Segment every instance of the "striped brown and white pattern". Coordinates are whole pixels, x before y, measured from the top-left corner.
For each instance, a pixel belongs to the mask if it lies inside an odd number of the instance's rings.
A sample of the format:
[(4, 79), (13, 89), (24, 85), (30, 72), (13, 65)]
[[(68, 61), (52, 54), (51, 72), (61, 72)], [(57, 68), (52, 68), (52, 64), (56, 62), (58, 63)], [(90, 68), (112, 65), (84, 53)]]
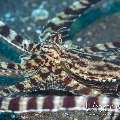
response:
[(59, 30), (60, 29), (65, 27), (65, 29), (64, 29), (60, 32), (62, 35), (63, 43), (69, 36), (68, 34), (69, 28), (74, 21), (83, 14), (84, 14), (85, 11), (89, 8), (94, 6), (94, 4), (95, 4), (101, 1), (102, 0), (79, 0), (77, 1), (76, 1), (69, 7), (64, 10), (64, 11), (57, 14), (56, 17), (55, 17), (51, 20), (49, 20), (47, 24), (44, 28), (42, 35), (41, 35), (43, 40), (45, 41), (50, 39), (49, 38), (49, 37), (52, 32), (54, 33), (55, 32)]
[(11, 44), (18, 49), (22, 51), (26, 52), (28, 45), (29, 47), (30, 41), (31, 40), (28, 40), (24, 39), (21, 35), (17, 34), (14, 30), (10, 29), (9, 26), (4, 23), (5, 22), (0, 21), (0, 37), (1, 37), (9, 43)]
[(41, 111), (39, 112), (46, 111), (53, 111), (53, 112), (61, 110), (91, 110), (89, 109), (98, 110), (105, 110), (110, 111), (119, 112), (119, 110), (120, 100), (117, 98), (108, 97), (104, 96), (98, 96), (94, 97), (88, 96), (44, 96), (46, 97), (43, 96), (39, 97), (16, 97), (12, 98), (10, 97), (6, 97), (0, 98), (0, 111), (12, 111), (20, 113), (25, 112), (29, 112), (31, 111), (36, 112)]
[(89, 47), (85, 47), (83, 50), (86, 52), (91, 53), (97, 52), (108, 51), (111, 49), (120, 48), (120, 40), (116, 40), (118, 41), (107, 42), (103, 44), (96, 44)]
[(117, 59), (115, 58), (119, 57), (120, 42), (120, 40), (116, 40), (118, 41), (107, 42), (102, 44), (101, 42), (101, 44), (97, 44), (87, 47), (82, 48), (82, 49), (78, 47), (77, 49), (81, 49), (81, 51), (92, 54), (97, 54), (95, 55), (99, 54), (103, 54), (103, 56), (106, 52), (106, 55), (108, 51), (108, 53), (111, 52), (112, 52), (111, 59)]

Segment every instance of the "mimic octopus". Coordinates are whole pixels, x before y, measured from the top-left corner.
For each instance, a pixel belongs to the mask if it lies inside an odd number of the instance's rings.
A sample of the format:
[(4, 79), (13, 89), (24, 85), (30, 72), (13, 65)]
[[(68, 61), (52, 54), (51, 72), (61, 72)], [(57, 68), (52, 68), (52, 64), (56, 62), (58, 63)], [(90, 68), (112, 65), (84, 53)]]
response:
[[(42, 33), (42, 38), (44, 42), (40, 43), (33, 43), (29, 40), (24, 39), (21, 35), (17, 34), (14, 30), (10, 29), (4, 22), (0, 21), (0, 36), (7, 42), (25, 53), (25, 56), (21, 58), (21, 63), (12, 63), (0, 62), (0, 75), (13, 76), (11, 75), (20, 76), (24, 80), (13, 85), (11, 85), (1, 88), (0, 93), (1, 96), (0, 101), (0, 110), (4, 111), (8, 110), (16, 112), (35, 111), (42, 111), (46, 110), (50, 111), (63, 110), (79, 110), (82, 108), (96, 108), (96, 107), (109, 105), (108, 109), (111, 105), (113, 110), (116, 110), (115, 107), (120, 105), (119, 98), (115, 98), (99, 95), (101, 93), (110, 94), (114, 94), (119, 95), (120, 87), (119, 82), (120, 74), (119, 55), (114, 54), (115, 57), (112, 59), (94, 55), (95, 52), (106, 52), (110, 49), (117, 50), (120, 46), (120, 41), (115, 41), (103, 44), (98, 44), (90, 47), (73, 49), (65, 48), (64, 43), (68, 36), (69, 28), (74, 21), (83, 14), (87, 9), (92, 7), (96, 4), (102, 0), (78, 0), (73, 3), (70, 7), (66, 8), (63, 12), (59, 13), (56, 17), (49, 21), (45, 27)], [(67, 91), (73, 94), (72, 96), (39, 96), (41, 95), (31, 97), (28, 93), (32, 93), (42, 91), (43, 93), (47, 90), (49, 95), (49, 91), (53, 90), (53, 91), (57, 90), (63, 92)], [(94, 97), (90, 96), (92, 89), (98, 91), (98, 95)], [(105, 105), (103, 101), (105, 97), (107, 101)], [(23, 98), (20, 96), (24, 94)], [(86, 95), (80, 95), (84, 93)]]

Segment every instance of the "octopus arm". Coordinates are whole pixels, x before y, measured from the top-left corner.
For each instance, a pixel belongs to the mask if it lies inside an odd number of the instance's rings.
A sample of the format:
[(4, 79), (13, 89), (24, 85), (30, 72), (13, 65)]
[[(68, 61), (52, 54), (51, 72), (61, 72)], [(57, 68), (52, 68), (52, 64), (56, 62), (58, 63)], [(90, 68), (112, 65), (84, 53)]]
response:
[(2, 40), (4, 40), (16, 48), (24, 52), (29, 52), (29, 47), (35, 43), (31, 43), (31, 41), (23, 38), (23, 37), (10, 28), (9, 26), (4, 23), (5, 22), (0, 21), (0, 37), (4, 39)]

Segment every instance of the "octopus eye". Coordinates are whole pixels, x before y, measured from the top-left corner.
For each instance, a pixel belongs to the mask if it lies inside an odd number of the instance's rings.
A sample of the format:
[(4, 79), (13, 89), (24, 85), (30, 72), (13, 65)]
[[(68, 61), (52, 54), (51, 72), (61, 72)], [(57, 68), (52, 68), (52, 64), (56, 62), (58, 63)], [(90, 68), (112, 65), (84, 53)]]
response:
[(69, 69), (70, 69), (70, 65), (69, 64), (65, 64), (66, 68)]
[(63, 61), (60, 63), (64, 66), (65, 70), (70, 70), (71, 66), (67, 63), (64, 61)]
[(62, 35), (58, 33), (52, 33), (54, 34), (50, 34), (52, 35), (50, 36), (53, 42), (58, 43), (58, 44), (61, 43), (62, 39)]

